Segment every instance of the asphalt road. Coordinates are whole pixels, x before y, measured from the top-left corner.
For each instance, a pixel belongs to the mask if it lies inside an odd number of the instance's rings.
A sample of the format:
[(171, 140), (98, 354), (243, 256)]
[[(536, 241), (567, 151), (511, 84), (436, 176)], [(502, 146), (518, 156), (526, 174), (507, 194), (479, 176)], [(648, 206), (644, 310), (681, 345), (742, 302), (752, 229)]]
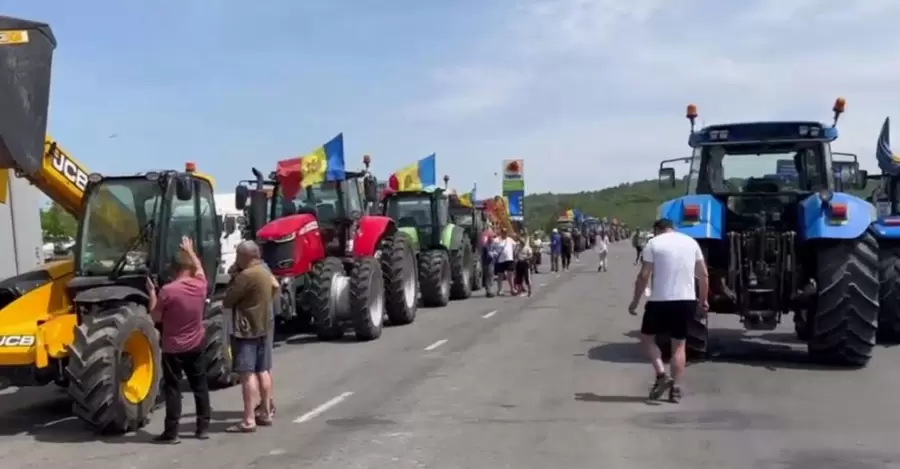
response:
[[(711, 324), (717, 358), (689, 367), (685, 399), (679, 404), (648, 404), (643, 400), (652, 374), (635, 345), (634, 332), (639, 322), (625, 311), (635, 271), (627, 241), (613, 246), (610, 273), (596, 273), (594, 257), (586, 254), (570, 273), (538, 275), (533, 298), (476, 298), (441, 309), (423, 309), (414, 325), (389, 329), (380, 340), (369, 343), (319, 343), (303, 339), (280, 345), (275, 356), (276, 397), (279, 413), (275, 426), (247, 436), (219, 433), (240, 418), (239, 390), (231, 389), (214, 393), (215, 420), (213, 439), (203, 442), (186, 437), (179, 446), (156, 446), (148, 440), (161, 429), (161, 412), (143, 433), (99, 441), (69, 416), (61, 393), (52, 389), (0, 391), (0, 468), (9, 469), (38, 467), (107, 469), (306, 468), (326, 469), (377, 468), (484, 469), (507, 468), (710, 468), (867, 469), (900, 467), (898, 390), (900, 386), (900, 351), (880, 347), (869, 367), (858, 371), (820, 369), (806, 363), (801, 345), (794, 342), (787, 326), (775, 332), (743, 334), (734, 318), (713, 316)], [(186, 436), (192, 429), (191, 416), (185, 416)], [(191, 412), (191, 398), (185, 398), (186, 412)]]

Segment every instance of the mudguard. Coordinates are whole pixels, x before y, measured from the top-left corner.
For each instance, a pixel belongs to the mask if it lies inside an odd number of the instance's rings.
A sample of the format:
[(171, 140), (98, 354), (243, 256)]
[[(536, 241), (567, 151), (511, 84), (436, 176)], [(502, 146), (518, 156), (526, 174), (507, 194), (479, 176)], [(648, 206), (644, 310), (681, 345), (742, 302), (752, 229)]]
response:
[(800, 220), (800, 237), (805, 240), (822, 239), (855, 239), (862, 235), (875, 221), (875, 215), (871, 205), (863, 199), (844, 193), (834, 193), (830, 203), (846, 204), (847, 208), (847, 221), (837, 224), (830, 221), (829, 216), (828, 205), (823, 204), (819, 194), (814, 194), (801, 201)]
[(74, 302), (77, 304), (91, 304), (104, 303), (110, 301), (120, 301), (128, 299), (133, 299), (136, 303), (147, 304), (149, 300), (147, 294), (143, 291), (133, 287), (124, 285), (109, 285), (107, 286), (100, 286), (80, 291), (75, 295)]
[[(658, 208), (658, 218), (666, 218), (672, 222), (676, 231), (683, 233), (696, 239), (723, 239), (725, 223), (725, 205), (710, 194), (695, 195), (687, 195), (662, 203)], [(683, 218), (684, 205), (697, 205), (700, 209), (699, 222), (685, 222)]]
[(397, 230), (396, 224), (391, 218), (383, 216), (363, 216), (359, 221), (358, 229), (353, 239), (353, 243), (352, 252), (355, 257), (370, 257), (374, 255), (383, 236), (392, 233)]
[(400, 232), (405, 234), (408, 238), (410, 240), (411, 246), (414, 252), (418, 252), (420, 249), (420, 245), (419, 241), (418, 230), (414, 227), (400, 227), (399, 230)]
[(465, 235), (463, 230), (457, 226), (452, 224), (447, 224), (444, 228), (441, 235), (441, 243), (447, 250), (452, 250), (458, 249)]

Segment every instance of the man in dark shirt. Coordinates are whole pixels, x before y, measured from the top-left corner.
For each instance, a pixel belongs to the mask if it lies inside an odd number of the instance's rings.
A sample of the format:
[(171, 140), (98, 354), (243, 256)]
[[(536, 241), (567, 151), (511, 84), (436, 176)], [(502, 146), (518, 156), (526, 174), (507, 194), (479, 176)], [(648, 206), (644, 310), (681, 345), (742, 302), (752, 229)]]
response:
[[(267, 352), (269, 342), (268, 338), (274, 294), (278, 291), (274, 287), (272, 274), (261, 260), (259, 247), (253, 241), (244, 241), (238, 246), (236, 262), (238, 270), (233, 277), (223, 300), (223, 306), (233, 311), (234, 324), (232, 348), (234, 359), (234, 369), (241, 377), (244, 413), (242, 422), (229, 430), (237, 432), (249, 433), (255, 431), (257, 424), (267, 426), (272, 424), (272, 407), (271, 354)], [(257, 416), (255, 410), (257, 403), (261, 404), (263, 410)]]
[(164, 431), (155, 441), (166, 443), (177, 443), (179, 426), (182, 410), (181, 392), (179, 386), (182, 375), (185, 374), (195, 399), (197, 424), (195, 434), (198, 439), (207, 439), (211, 410), (204, 352), (205, 332), (203, 321), (206, 304), (208, 283), (200, 261), (194, 252), (192, 239), (184, 237), (175, 261), (176, 274), (175, 279), (162, 287), (157, 296), (154, 283), (148, 278), (149, 309), (154, 322), (161, 325), (161, 332), (163, 372), (163, 389), (166, 405), (166, 413)]

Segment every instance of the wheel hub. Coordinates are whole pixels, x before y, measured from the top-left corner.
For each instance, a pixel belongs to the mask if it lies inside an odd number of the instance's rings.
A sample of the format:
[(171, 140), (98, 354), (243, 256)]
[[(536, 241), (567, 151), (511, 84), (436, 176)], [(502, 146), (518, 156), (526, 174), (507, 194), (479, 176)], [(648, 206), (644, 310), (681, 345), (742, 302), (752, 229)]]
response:
[(371, 324), (375, 325), (377, 327), (381, 327), (384, 317), (384, 290), (380, 275), (375, 277), (374, 274), (370, 280), (370, 290), (368, 310), (369, 310)]
[(406, 259), (404, 263), (403, 279), (404, 299), (405, 303), (408, 308), (413, 308), (417, 299), (417, 279), (416, 279), (414, 266), (411, 259)]
[(336, 312), (336, 316), (342, 319), (347, 319), (349, 316), (349, 296), (350, 291), (349, 286), (350, 284), (348, 276), (338, 273), (333, 276), (331, 282), (330, 303), (329, 307)]

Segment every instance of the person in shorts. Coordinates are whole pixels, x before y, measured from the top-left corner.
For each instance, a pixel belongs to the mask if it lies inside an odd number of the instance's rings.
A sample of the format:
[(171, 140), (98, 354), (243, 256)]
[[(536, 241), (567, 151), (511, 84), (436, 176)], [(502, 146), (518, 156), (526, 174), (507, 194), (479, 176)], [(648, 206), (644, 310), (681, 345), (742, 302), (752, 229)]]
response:
[[(271, 358), (269, 336), (274, 295), (273, 275), (260, 259), (260, 248), (252, 241), (244, 241), (237, 247), (237, 257), (238, 271), (233, 277), (223, 299), (223, 306), (233, 312), (233, 328), (232, 347), (234, 371), (240, 375), (243, 403), (243, 420), (229, 431), (248, 433), (256, 431), (257, 425), (268, 426), (272, 424), (272, 397)], [(262, 404), (262, 411), (257, 414), (256, 409), (257, 404)]]
[[(708, 307), (708, 274), (702, 250), (696, 240), (684, 234), (674, 231), (672, 222), (663, 218), (653, 225), (655, 235), (643, 249), (642, 266), (635, 282), (633, 298), (628, 311), (634, 316), (641, 298), (652, 281), (640, 329), (642, 345), (646, 352), (657, 376), (649, 392), (649, 399), (658, 399), (668, 391), (670, 401), (679, 402), (682, 397), (682, 380), (686, 364), (686, 342), (689, 324), (697, 314), (704, 314)], [(661, 352), (656, 344), (656, 336), (665, 336), (671, 338), (671, 376), (666, 370), (661, 357)]]
[(497, 294), (501, 295), (504, 278), (507, 281), (511, 295), (515, 295), (514, 275), (515, 253), (516, 242), (505, 229), (501, 229), (498, 237), (495, 239), (494, 246), (497, 252), (495, 272), (497, 276)]

